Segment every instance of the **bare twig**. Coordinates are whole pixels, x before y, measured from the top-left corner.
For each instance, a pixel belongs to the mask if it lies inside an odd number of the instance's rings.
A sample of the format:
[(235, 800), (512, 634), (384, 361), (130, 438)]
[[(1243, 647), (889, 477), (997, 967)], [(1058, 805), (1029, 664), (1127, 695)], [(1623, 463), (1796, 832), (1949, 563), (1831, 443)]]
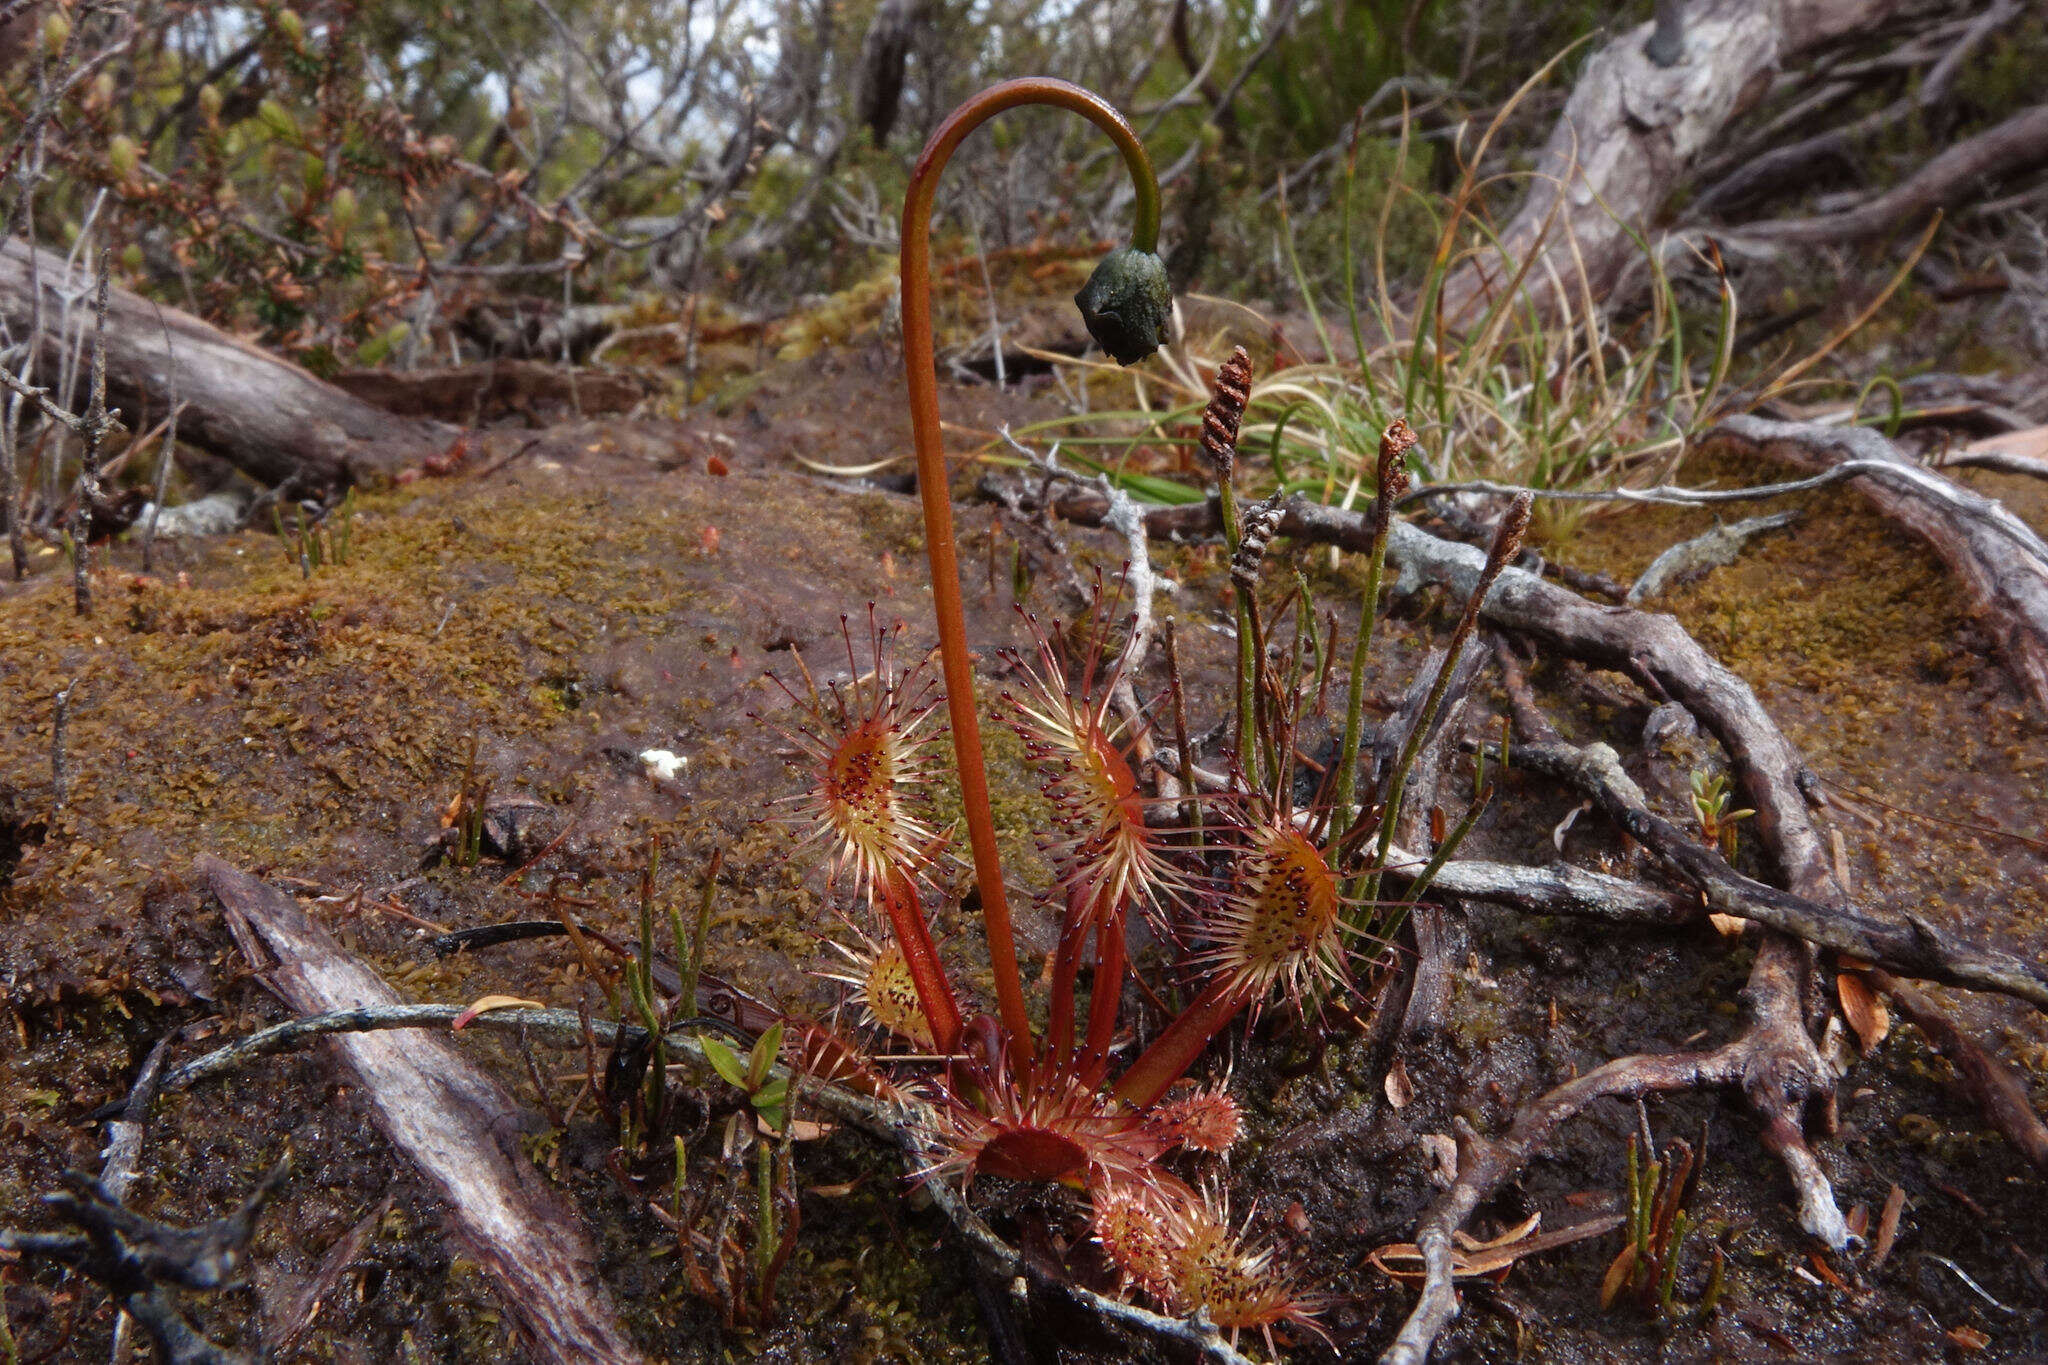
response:
[(53, 698), (51, 742), (52, 808), (57, 811), (63, 809), (68, 796), (68, 778), (66, 742), (70, 704), (77, 681), (74, 676)]
[(176, 446), (178, 422), (184, 406), (178, 395), (177, 359), (168, 325), (159, 308), (158, 315), (163, 334), (165, 355), (167, 361), (170, 414), (154, 474), (150, 512), (142, 537), (142, 564), (146, 572), (153, 569), (153, 547), (157, 532)]
[(1425, 1262), (1425, 1281), (1420, 1300), (1381, 1359), (1381, 1365), (1423, 1365), (1437, 1339), (1459, 1311), (1453, 1282), (1455, 1235), (1483, 1201), (1521, 1169), (1560, 1125), (1601, 1098), (1632, 1098), (1654, 1093), (1718, 1086), (1749, 1086), (1751, 1071), (1768, 1058), (1771, 1040), (1762, 1023), (1740, 1038), (1711, 1052), (1629, 1056), (1612, 1061), (1556, 1088), (1524, 1107), (1501, 1139), (1484, 1139), (1462, 1119), (1454, 1120), (1460, 1140), (1459, 1174), (1451, 1189), (1433, 1203), (1416, 1232), (1415, 1243)]
[(1997, 633), (2004, 662), (2037, 705), (2048, 711), (2048, 543), (1999, 502), (1914, 463), (1879, 433), (1860, 427), (1826, 427), (1735, 416), (1708, 433), (1707, 442), (1756, 453), (1800, 470), (1820, 470), (1819, 478), (1848, 468), (1876, 476), (1858, 485), (1879, 511), (1926, 542), (1962, 587), (1976, 613)]
[(80, 430), (82, 441), (77, 501), (72, 520), (75, 613), (88, 618), (92, 611), (90, 568), (90, 528), (93, 509), (100, 500), (100, 455), (106, 434), (113, 424), (106, 406), (106, 326), (109, 300), (108, 249), (102, 246), (97, 269), (94, 296), (94, 328), (89, 373), (89, 401)]
[(35, 386), (17, 378), (4, 369), (0, 369), (0, 387), (5, 387), (16, 397), (35, 404), (45, 416), (59, 423), (82, 437), (86, 430), (85, 420), (54, 402), (50, 396), (51, 390)]
[(2048, 1171), (2048, 1130), (2030, 1102), (2025, 1085), (1954, 1022), (1932, 998), (1882, 968), (1870, 967), (1864, 973), (1956, 1068), (1964, 1086), (1988, 1118), (2022, 1156), (2038, 1168)]
[(76, 1233), (28, 1233), (0, 1228), (0, 1251), (47, 1259), (75, 1267), (102, 1284), (123, 1314), (142, 1324), (154, 1340), (161, 1358), (172, 1365), (248, 1365), (248, 1356), (218, 1348), (189, 1323), (170, 1296), (170, 1287), (210, 1290), (228, 1287), (240, 1278), (258, 1214), (283, 1183), (289, 1162), (280, 1162), (233, 1215), (194, 1227), (173, 1226), (131, 1212), (105, 1183), (74, 1173), (66, 1174), (72, 1193), (49, 1196), (44, 1202), (80, 1232)]
[[(1562, 863), (1532, 866), (1453, 858), (1442, 865), (1431, 884), (1432, 893), (1504, 906), (1537, 915), (1562, 915), (1614, 923), (1676, 927), (1699, 923), (1707, 914), (1696, 894), (1662, 889)], [(1397, 885), (1429, 860), (1397, 847), (1392, 850), (1388, 875)]]
[(1646, 847), (1668, 869), (1701, 891), (1710, 910), (1753, 921), (1778, 932), (1916, 977), (2010, 995), (2048, 1012), (2048, 969), (1982, 945), (1957, 939), (1914, 912), (1903, 911), (1904, 924), (1883, 920), (1847, 904), (1823, 904), (1745, 877), (1692, 835), (1651, 812), (1641, 790), (1621, 768), (1617, 754), (1609, 746), (1526, 743), (1512, 748), (1511, 763), (1561, 780), (1592, 799), (1613, 822)]
[(1835, 245), (1883, 237), (1917, 224), (1929, 214), (1960, 202), (1971, 190), (1988, 180), (2013, 173), (2048, 159), (2048, 105), (2036, 105), (1983, 132), (1950, 146), (1894, 187), (1851, 209), (1826, 215), (1747, 224), (1731, 235), (1742, 243)]

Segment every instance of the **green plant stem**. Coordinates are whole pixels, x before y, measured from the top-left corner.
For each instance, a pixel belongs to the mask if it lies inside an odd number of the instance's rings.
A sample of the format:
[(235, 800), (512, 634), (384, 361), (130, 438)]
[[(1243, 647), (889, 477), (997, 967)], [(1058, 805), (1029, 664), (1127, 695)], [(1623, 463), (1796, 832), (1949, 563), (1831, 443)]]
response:
[(934, 132), (911, 173), (902, 220), (900, 269), (905, 367), (949, 717), (1000, 1014), (1012, 1046), (1027, 1061), (1033, 1049), (989, 799), (964, 617), (938, 405), (930, 294), (930, 222), (939, 176), (952, 153), (972, 130), (1000, 111), (1027, 104), (1048, 104), (1078, 113), (1096, 123), (1117, 145), (1137, 187), (1133, 244), (1144, 251), (1156, 250), (1159, 224), (1159, 197), (1155, 174), (1134, 130), (1107, 102), (1073, 84), (1048, 78), (1022, 78), (995, 85), (963, 103)]
[[(1430, 861), (1410, 885), (1407, 895), (1409, 901), (1419, 900), (1440, 873), (1444, 865), (1453, 857), (1491, 801), (1493, 794), (1493, 787), (1489, 785), (1477, 794), (1464, 816), (1435, 851)], [(1385, 921), (1374, 927), (1381, 936), (1390, 940), (1400, 927), (1405, 911), (1403, 907), (1402, 913), (1390, 915)]]
[(1672, 1301), (1679, 1264), (1679, 1253), (1688, 1229), (1688, 1216), (1681, 1210), (1676, 1215), (1672, 1225), (1671, 1235), (1666, 1247), (1661, 1279), (1658, 1289), (1658, 1303), (1661, 1311), (1668, 1312)]
[(1378, 898), (1381, 879), (1399, 818), (1406, 781), (1424, 741), (1439, 712), (1463, 652), (1476, 628), (1480, 608), (1506, 565), (1503, 555), (1492, 553), (1464, 609), (1423, 706), (1389, 776), (1380, 823), (1376, 855), (1367, 877), (1366, 898), (1369, 902)]
[(757, 1133), (757, 1207), (754, 1258), (756, 1286), (763, 1296), (763, 1308), (769, 1291), (769, 1272), (774, 1259), (776, 1240), (774, 1198), (773, 1194), (774, 1148), (767, 1136)]
[[(1387, 529), (1384, 516), (1375, 515), (1366, 581), (1351, 660), (1345, 726), (1338, 762), (1338, 779), (1335, 794), (1336, 819), (1349, 820), (1355, 795), (1358, 757), (1361, 742), (1364, 687), (1364, 666), (1372, 645), (1386, 555)], [(1386, 500), (1383, 493), (1378, 500), (1383, 504)]]
[(655, 985), (652, 969), (655, 931), (654, 886), (659, 863), (659, 845), (657, 841), (651, 849), (648, 863), (643, 872), (640, 891), (639, 925), (640, 937), (638, 958), (632, 968), (633, 998), (642, 1022), (649, 1032), (651, 1043), (646, 1089), (648, 1132), (652, 1135), (658, 1133), (665, 1094), (666, 1052), (662, 1042), (662, 1023), (656, 1003)]
[(679, 1008), (688, 1013), (695, 1013), (697, 990), (716, 894), (716, 880), (722, 863), (723, 853), (721, 849), (714, 851), (706, 873), (693, 931), (685, 941), (681, 931), (680, 911), (672, 912), (676, 916), (671, 926), (682, 967), (678, 994)]
[[(1249, 785), (1255, 790), (1259, 784), (1255, 737), (1256, 665), (1251, 616), (1247, 603), (1250, 591), (1239, 588), (1236, 595), (1235, 618), (1238, 647), (1237, 705), (1239, 762)], [(1218, 480), (1221, 519), (1227, 554), (1234, 560), (1241, 541), (1241, 523), (1233, 486), (1234, 467)]]

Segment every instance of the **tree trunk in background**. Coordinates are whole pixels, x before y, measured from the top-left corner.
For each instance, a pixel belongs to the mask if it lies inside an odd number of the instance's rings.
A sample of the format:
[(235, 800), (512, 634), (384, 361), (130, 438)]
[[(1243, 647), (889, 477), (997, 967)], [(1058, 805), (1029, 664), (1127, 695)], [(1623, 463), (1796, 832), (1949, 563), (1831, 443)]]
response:
[(1533, 249), (1546, 258), (1527, 273), (1523, 287), (1549, 294), (1551, 271), (1569, 292), (1567, 302), (1576, 312), (1581, 275), (1594, 300), (1603, 299), (1638, 252), (1628, 232), (1642, 231), (1697, 158), (1729, 124), (1763, 98), (1778, 67), (1809, 50), (1886, 18), (1898, 0), (1686, 0), (1681, 55), (1668, 67), (1659, 66), (1643, 50), (1655, 26), (1647, 22), (1626, 32), (1590, 57), (1538, 160), (1527, 196), (1502, 235), (1502, 249), (1471, 259), (1449, 277), (1442, 293), (1444, 317), (1453, 324), (1469, 323), (1485, 309)]
[[(398, 416), (355, 397), (179, 309), (157, 306), (130, 291), (111, 289), (106, 341), (108, 401), (134, 430), (169, 410), (173, 395), (186, 406), (179, 422), (179, 439), (220, 456), (266, 485), (296, 480), (295, 488), (310, 494), (352, 483), (388, 481), (401, 469), (443, 451), (457, 437), (456, 427)], [(66, 272), (64, 257), (37, 249), (36, 278), (42, 293), (43, 334), (37, 374), (56, 375), (66, 343), (58, 331)], [(0, 243), (0, 317), (18, 340), (27, 334), (31, 309), (30, 247), (16, 239)], [(71, 304), (73, 339), (91, 334), (92, 320), (88, 297)]]

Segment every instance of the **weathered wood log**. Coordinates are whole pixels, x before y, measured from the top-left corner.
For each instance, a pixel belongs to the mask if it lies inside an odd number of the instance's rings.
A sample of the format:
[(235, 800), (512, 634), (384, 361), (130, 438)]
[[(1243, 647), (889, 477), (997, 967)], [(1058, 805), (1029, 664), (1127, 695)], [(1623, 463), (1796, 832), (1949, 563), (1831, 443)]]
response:
[(1634, 238), (1701, 155), (1733, 120), (1763, 97), (1773, 71), (1804, 52), (1874, 23), (1895, 8), (1895, 0), (1696, 0), (1685, 8), (1681, 58), (1663, 67), (1644, 52), (1654, 26), (1646, 22), (1622, 34), (1589, 59), (1537, 162), (1527, 196), (1500, 237), (1500, 248), (1470, 258), (1446, 280), (1441, 301), (1445, 318), (1454, 324), (1471, 322), (1514, 277), (1520, 261), (1537, 250), (1546, 258), (1522, 278), (1531, 291), (1554, 277), (1577, 303), (1581, 276), (1594, 298), (1605, 297), (1638, 251)]
[(645, 375), (615, 370), (558, 365), (541, 361), (500, 358), (476, 364), (420, 370), (356, 369), (335, 374), (332, 382), (345, 393), (400, 416), (470, 426), (516, 416), (557, 416), (562, 420), (625, 412), (652, 395), (656, 387)]
[(1688, 218), (1726, 217), (1729, 211), (1778, 194), (1793, 193), (1812, 184), (1817, 172), (1830, 163), (1846, 161), (1855, 152), (1914, 115), (1938, 108), (1947, 100), (1966, 61), (1999, 31), (2025, 15), (2025, 0), (1994, 0), (1992, 7), (1965, 24), (1954, 44), (1930, 67), (1916, 89), (1863, 116), (1758, 155), (1754, 147), (1725, 149), (1720, 157), (1721, 175), (1688, 208)]
[(1707, 444), (1738, 447), (1807, 473), (1818, 473), (1850, 459), (1898, 465), (1899, 477), (1858, 477), (1851, 482), (1883, 515), (1927, 543), (1957, 580), (1973, 612), (1998, 640), (2002, 660), (2035, 704), (2048, 713), (2048, 546), (2004, 506), (1912, 461), (1880, 434), (1866, 428), (1820, 426), (1741, 416), (1727, 419), (1708, 434)]
[(1829, 245), (1876, 239), (1921, 225), (1930, 213), (1952, 206), (1983, 181), (2012, 175), (2048, 161), (2048, 105), (2036, 105), (1938, 154), (1901, 183), (1851, 209), (1811, 218), (1783, 219), (1743, 226), (1737, 234), (1744, 242)]
[[(411, 1032), (344, 1034), (335, 1043), (338, 1059), (355, 1074), (382, 1130), (447, 1205), (450, 1229), (497, 1284), (530, 1358), (560, 1365), (631, 1365), (644, 1359), (618, 1324), (613, 1302), (597, 1271), (596, 1254), (575, 1212), (504, 1136), (503, 1123), (517, 1106), (502, 1087), (438, 1038)], [(309, 1014), (399, 1003), (385, 981), (345, 951), (288, 896), (221, 860), (202, 855), (193, 868), (222, 903), (242, 951), (261, 969), (267, 953), (279, 960), (266, 979), (294, 1008)]]
[[(380, 483), (444, 450), (458, 434), (451, 426), (394, 415), (322, 381), (303, 369), (173, 307), (159, 306), (128, 290), (112, 289), (106, 335), (108, 401), (132, 425), (169, 410), (173, 394), (184, 404), (179, 439), (218, 455), (268, 486), (290, 482), (311, 494), (353, 483)], [(64, 309), (67, 270), (62, 256), (10, 239), (0, 245), (0, 316), (17, 339), (29, 333), (35, 288), (41, 291), (41, 375), (57, 374), (66, 341), (56, 324)], [(81, 298), (72, 303), (71, 316), (90, 331), (90, 310)]]

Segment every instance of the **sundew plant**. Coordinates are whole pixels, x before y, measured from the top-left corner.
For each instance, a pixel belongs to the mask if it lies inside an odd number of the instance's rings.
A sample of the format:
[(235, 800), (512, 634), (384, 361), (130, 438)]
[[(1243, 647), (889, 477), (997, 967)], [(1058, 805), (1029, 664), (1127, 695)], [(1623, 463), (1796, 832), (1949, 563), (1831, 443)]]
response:
[[(1010, 684), (993, 699), (996, 716), (1018, 736), (1054, 815), (1046, 909), (1059, 931), (1040, 996), (1026, 994), (988, 793), (938, 423), (929, 313), (927, 224), (935, 182), (950, 152), (983, 119), (1021, 103), (1047, 103), (1088, 116), (1118, 144), (1138, 189), (1134, 243), (1107, 256), (1076, 300), (1093, 335), (1122, 364), (1143, 360), (1163, 341), (1171, 304), (1157, 250), (1158, 193), (1144, 151), (1122, 117), (1095, 96), (1058, 80), (1023, 79), (996, 86), (965, 104), (935, 132), (912, 177), (902, 229), (905, 353), (934, 588), (943, 693), (995, 1000), (974, 999), (949, 968), (926, 914), (952, 841), (927, 806), (940, 732), (929, 661), (898, 667), (886, 631), (870, 628), (870, 661), (848, 641), (848, 680), (789, 689), (798, 701), (809, 788), (800, 797), (808, 840), (824, 849), (835, 888), (869, 916), (845, 972), (870, 1024), (889, 1038), (867, 1064), (907, 1109), (927, 1182), (995, 1177), (1071, 1190), (1122, 1285), (1178, 1315), (1199, 1312), (1231, 1336), (1315, 1327), (1321, 1296), (1309, 1273), (1232, 1222), (1219, 1162), (1239, 1135), (1239, 1110), (1223, 1085), (1191, 1085), (1188, 1077), (1240, 1016), (1317, 1010), (1378, 967), (1394, 907), (1380, 902), (1390, 872), (1413, 898), (1472, 823), (1469, 815), (1424, 865), (1392, 844), (1404, 780), (1477, 617), (1467, 609), (1398, 762), (1358, 782), (1363, 670), (1377, 607), (1390, 510), (1414, 436), (1396, 422), (1381, 440), (1368, 587), (1347, 656), (1290, 584), (1269, 599), (1260, 572), (1282, 516), (1276, 499), (1239, 507), (1231, 486), (1251, 362), (1240, 352), (1219, 372), (1204, 418), (1203, 448), (1218, 482), (1241, 640), (1227, 772), (1197, 771), (1186, 753), (1150, 745), (1144, 710), (1129, 704), (1150, 640), (1143, 623), (1119, 621), (1119, 594), (1101, 591), (1079, 631), (1059, 635), (1030, 620), (1031, 650), (1008, 656)], [(1314, 771), (1297, 756), (1297, 732), (1324, 710), (1342, 710), (1339, 762)], [(1515, 552), (1528, 522), (1527, 498), (1516, 501), (1491, 547), (1475, 605)]]

